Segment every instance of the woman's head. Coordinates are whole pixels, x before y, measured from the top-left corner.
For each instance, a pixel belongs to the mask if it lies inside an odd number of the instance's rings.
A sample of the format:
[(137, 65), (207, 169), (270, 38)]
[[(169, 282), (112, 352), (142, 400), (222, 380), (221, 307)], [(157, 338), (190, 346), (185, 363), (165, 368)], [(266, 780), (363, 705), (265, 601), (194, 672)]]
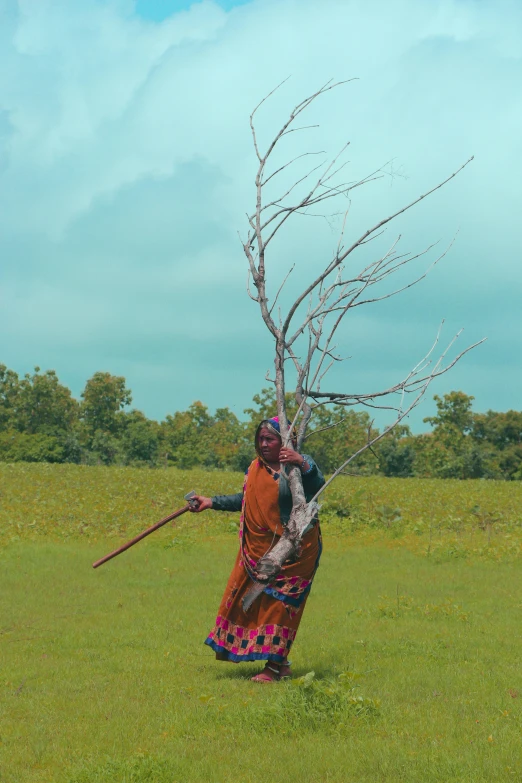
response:
[(263, 460), (268, 463), (274, 464), (279, 462), (279, 454), (281, 447), (281, 437), (275, 428), (271, 426), (269, 420), (264, 420), (259, 426), (256, 433), (256, 437), (255, 441), (256, 451)]
[[(255, 437), (255, 446), (257, 454), (264, 461), (268, 463), (274, 464), (279, 462), (279, 454), (282, 442), (280, 434), (279, 417), (272, 417), (274, 418), (262, 420), (258, 426)], [(291, 440), (294, 441), (294, 436)]]

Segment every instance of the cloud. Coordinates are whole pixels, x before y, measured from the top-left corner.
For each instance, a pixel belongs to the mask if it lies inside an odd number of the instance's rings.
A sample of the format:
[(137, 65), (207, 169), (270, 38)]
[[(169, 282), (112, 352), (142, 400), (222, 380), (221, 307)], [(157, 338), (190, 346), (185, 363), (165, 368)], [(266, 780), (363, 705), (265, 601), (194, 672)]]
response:
[[(4, 359), (21, 371), (46, 361), (78, 392), (87, 375), (102, 367), (127, 374), (137, 404), (150, 415), (160, 416), (199, 397), (213, 405), (243, 405), (262, 384), (270, 358), (270, 339), (245, 292), (246, 271), (237, 234), (253, 204), (255, 167), (247, 116), (262, 96), (289, 74), (291, 78), (259, 113), (259, 138), (264, 145), (295, 103), (330, 78), (359, 78), (313, 105), (305, 121), (321, 128), (288, 137), (289, 155), (315, 148), (333, 154), (350, 139), (348, 176), (357, 178), (393, 158), (389, 176), (359, 194), (352, 205), (348, 227), (351, 236), (428, 189), (474, 153), (477, 159), (459, 178), (398, 222), (404, 249), (418, 249), (435, 240), (448, 243), (459, 229), (454, 249), (416, 290), (350, 320), (344, 335), (353, 358), (339, 378), (362, 389), (367, 384), (385, 385), (407, 370), (433, 338), (441, 318), (446, 316), (449, 334), (468, 324), (470, 341), (489, 334), (490, 345), (435, 389), (440, 392), (459, 384), (485, 407), (515, 407), (520, 371), (517, 366), (516, 291), (522, 277), (517, 230), (522, 201), (516, 173), (521, 159), (522, 8), (506, 0), (401, 0), (395, 3), (328, 0), (257, 0), (229, 11), (207, 0), (157, 23), (138, 17), (133, 2), (81, 0), (0, 0), (0, 293)], [(303, 217), (283, 236), (268, 260), (275, 287), (293, 261), (299, 260), (298, 285), (335, 246), (338, 223)], [(190, 366), (190, 380), (179, 379), (179, 366)], [(500, 390), (491, 380), (499, 373), (508, 380)], [(165, 392), (150, 391), (155, 379)]]

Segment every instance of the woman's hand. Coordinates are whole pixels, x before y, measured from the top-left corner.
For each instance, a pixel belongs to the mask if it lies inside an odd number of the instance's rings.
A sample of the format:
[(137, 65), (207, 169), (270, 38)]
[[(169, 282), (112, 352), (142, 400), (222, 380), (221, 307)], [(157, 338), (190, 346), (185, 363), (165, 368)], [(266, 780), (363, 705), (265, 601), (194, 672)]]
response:
[(282, 447), (279, 454), (279, 459), (281, 464), (292, 464), (301, 467), (303, 462), (303, 457), (299, 453), (288, 447)]
[(196, 495), (191, 498), (190, 507), (190, 511), (194, 513), (198, 513), (208, 509), (212, 508), (212, 499), (208, 497)]

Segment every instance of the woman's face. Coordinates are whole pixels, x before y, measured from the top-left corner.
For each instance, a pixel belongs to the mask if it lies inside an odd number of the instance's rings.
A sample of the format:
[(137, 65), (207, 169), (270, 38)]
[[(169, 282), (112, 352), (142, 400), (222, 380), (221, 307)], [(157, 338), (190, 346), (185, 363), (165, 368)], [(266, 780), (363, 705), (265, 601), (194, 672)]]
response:
[(258, 447), (265, 461), (271, 464), (279, 463), (279, 454), (281, 446), (281, 441), (280, 437), (263, 426), (258, 435)]

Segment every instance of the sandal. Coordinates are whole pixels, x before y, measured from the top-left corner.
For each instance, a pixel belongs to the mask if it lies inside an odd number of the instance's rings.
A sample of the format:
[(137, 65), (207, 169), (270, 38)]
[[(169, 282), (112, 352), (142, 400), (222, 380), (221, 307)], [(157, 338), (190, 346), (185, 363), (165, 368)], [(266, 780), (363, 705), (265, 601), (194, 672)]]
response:
[(291, 676), (290, 663), (286, 662), (281, 664), (277, 664), (272, 662), (267, 662), (263, 671), (251, 678), (251, 681), (256, 682), (268, 683), (269, 682), (277, 682), (284, 678), (288, 678)]
[(292, 675), (291, 669), (291, 665), (289, 661), (286, 662), (280, 665), (280, 678), (283, 679), (290, 679)]
[(279, 681), (280, 677), (280, 669), (267, 663), (263, 671), (251, 678), (251, 682), (261, 682), (266, 683)]

